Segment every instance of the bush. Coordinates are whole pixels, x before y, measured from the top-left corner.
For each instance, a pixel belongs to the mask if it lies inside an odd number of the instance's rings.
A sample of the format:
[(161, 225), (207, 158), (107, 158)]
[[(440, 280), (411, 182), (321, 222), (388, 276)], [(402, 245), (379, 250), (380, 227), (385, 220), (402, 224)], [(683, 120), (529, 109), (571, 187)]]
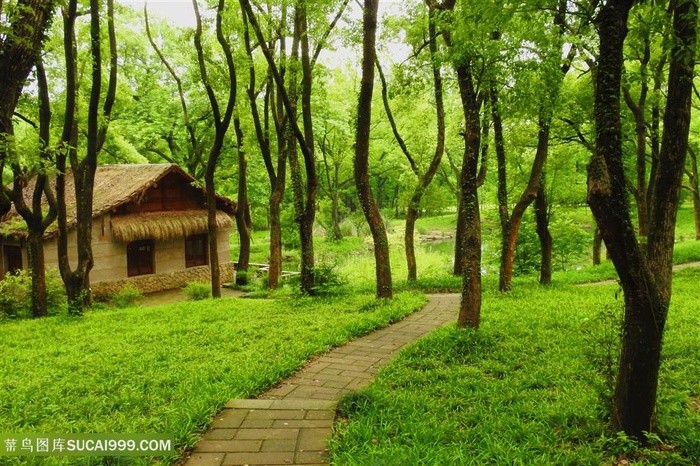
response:
[(115, 306), (119, 308), (124, 308), (129, 307), (133, 305), (135, 301), (143, 296), (141, 292), (137, 287), (130, 283), (127, 283), (120, 291), (114, 294), (110, 298), (110, 302)]
[[(31, 275), (27, 270), (22, 270), (14, 274), (7, 274), (4, 279), (0, 281), (0, 318), (28, 318), (32, 317), (31, 301), (31, 290), (32, 282)], [(49, 270), (46, 274), (46, 295), (48, 315), (54, 315), (60, 313), (66, 307), (66, 298), (64, 289), (62, 283), (55, 270)]]
[(189, 282), (183, 289), (184, 293), (185, 293), (189, 300), (196, 301), (207, 299), (211, 296), (211, 284), (202, 282)]

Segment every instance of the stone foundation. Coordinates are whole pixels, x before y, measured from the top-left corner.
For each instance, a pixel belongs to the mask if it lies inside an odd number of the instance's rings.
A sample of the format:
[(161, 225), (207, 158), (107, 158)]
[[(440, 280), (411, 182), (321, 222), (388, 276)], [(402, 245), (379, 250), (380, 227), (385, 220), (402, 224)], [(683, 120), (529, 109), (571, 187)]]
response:
[[(138, 276), (120, 280), (100, 282), (91, 285), (94, 300), (106, 300), (112, 295), (119, 292), (125, 285), (130, 284), (136, 287), (144, 294), (184, 287), (188, 282), (210, 282), (210, 270), (209, 266), (202, 266), (198, 267), (193, 267), (180, 271), (162, 274), (157, 274)], [(220, 263), (221, 283), (233, 283), (235, 280), (235, 270), (232, 262)]]

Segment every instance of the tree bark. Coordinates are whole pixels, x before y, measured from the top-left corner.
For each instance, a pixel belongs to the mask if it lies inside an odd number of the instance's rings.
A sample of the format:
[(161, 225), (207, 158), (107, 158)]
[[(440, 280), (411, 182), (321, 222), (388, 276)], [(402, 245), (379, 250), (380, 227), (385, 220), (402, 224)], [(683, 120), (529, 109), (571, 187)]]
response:
[(552, 276), (552, 258), (553, 240), (549, 228), (549, 215), (548, 202), (545, 187), (545, 176), (543, 172), (534, 205), (534, 209), (536, 220), (536, 229), (540, 244), (541, 250), (540, 276), (539, 283), (542, 285), (550, 285)]
[(216, 33), (217, 41), (224, 54), (230, 83), (226, 105), (222, 115), (218, 100), (209, 79), (201, 40), (202, 34), (202, 23), (198, 7), (197, 0), (192, 0), (196, 21), (196, 29), (194, 39), (194, 43), (197, 53), (200, 75), (206, 91), (211, 109), (214, 117), (215, 137), (207, 159), (205, 174), (205, 181), (208, 216), (208, 231), (212, 297), (217, 298), (221, 297), (220, 261), (218, 251), (218, 235), (216, 218), (217, 206), (214, 177), (216, 168), (223, 146), (225, 137), (231, 122), (236, 102), (237, 92), (237, 81), (236, 70), (231, 49), (223, 29), (223, 13), (225, 5), (224, 0), (219, 0), (216, 15)]
[(601, 253), (603, 238), (601, 234), (600, 229), (596, 224), (594, 231), (593, 247), (592, 256), (592, 262), (594, 266), (601, 264)]
[(420, 204), (425, 191), (431, 183), (440, 165), (445, 147), (445, 123), (442, 78), (438, 59), (437, 36), (435, 21), (436, 9), (434, 5), (429, 4), (429, 44), (436, 112), (436, 143), (434, 155), (427, 170), (422, 175), (399, 132), (390, 109), (386, 82), (378, 60), (377, 65), (382, 84), (382, 95), (384, 104), (394, 135), (418, 180), (409, 202), (406, 215), (404, 241), (407, 266), (407, 281), (412, 282), (417, 280), (417, 267), (414, 242), (415, 224), (420, 212)]
[(700, 177), (698, 171), (697, 155), (695, 151), (692, 147), (688, 147), (688, 152), (690, 156), (690, 163), (691, 167), (688, 175), (690, 183), (690, 189), (693, 200), (693, 206), (695, 229), (695, 239), (700, 241)]
[(646, 159), (647, 133), (647, 125), (645, 120), (646, 100), (648, 92), (647, 73), (647, 69), (651, 54), (649, 39), (648, 36), (644, 38), (644, 50), (640, 62), (640, 94), (637, 103), (633, 99), (629, 89), (625, 88), (623, 92), (626, 104), (633, 114), (635, 122), (636, 148), (636, 187), (634, 193), (637, 205), (639, 235), (644, 243), (649, 231), (649, 211), (647, 202)]
[(693, 73), (697, 17), (697, 2), (693, 0), (676, 4), (672, 23), (677, 38), (672, 47), (667, 101), (658, 167), (651, 181), (650, 228), (645, 255), (637, 241), (625, 190), (625, 177), (622, 159), (622, 131), (620, 117), (620, 89), (624, 42), (627, 32), (627, 19), (634, 0), (605, 3), (597, 17), (600, 45), (595, 102), (596, 136), (597, 147), (588, 167), (588, 200), (619, 276), (624, 293), (625, 313), (621, 355), (612, 413), (612, 426), (641, 441), (646, 441), (644, 433), (652, 430), (652, 418), (655, 406), (663, 333), (671, 295), (671, 276), (674, 230), (689, 130), (691, 86)]
[(459, 210), (463, 220), (464, 230), (462, 236), (462, 289), (459, 315), (457, 322), (457, 328), (478, 328), (480, 323), (481, 297), (481, 224), (479, 207), (477, 178), (479, 157), (480, 137), (479, 104), (476, 93), (470, 66), (465, 63), (459, 63), (456, 67), (463, 113), (465, 118), (464, 149), (460, 181), (460, 188), (461, 192)]
[(354, 167), (355, 179), (360, 203), (372, 234), (374, 243), (376, 278), (376, 290), (378, 298), (392, 298), (392, 281), (387, 233), (378, 208), (373, 196), (369, 176), (369, 144), (374, 76), (374, 65), (376, 57), (376, 37), (378, 0), (365, 0), (363, 11), (363, 23), (364, 27), (363, 44), (362, 72), (359, 92)]
[[(45, 258), (43, 244), (43, 236), (46, 230), (56, 218), (57, 212), (56, 199), (49, 183), (49, 178), (46, 172), (51, 160), (49, 154), (51, 113), (47, 79), (42, 60), (39, 55), (36, 65), (37, 82), (39, 101), (39, 164), (43, 169), (36, 173), (20, 167), (19, 163), (12, 163), (12, 170), (14, 175), (13, 190), (7, 193), (13, 201), (16, 210), (24, 220), (28, 229), (27, 249), (32, 281), (31, 300), (32, 313), (33, 317), (42, 317), (48, 315), (46, 289)], [(31, 209), (26, 203), (24, 197), (25, 186), (34, 178)], [(42, 205), (42, 199), (46, 199), (49, 209), (45, 212)]]
[[(257, 105), (256, 75), (250, 39), (249, 24), (245, 2), (240, 0), (241, 10), (246, 12), (243, 16), (244, 43), (249, 63), (249, 83), (247, 92), (257, 140), (270, 182), (270, 196), (268, 202), (270, 238), (270, 249), (268, 275), (268, 289), (275, 289), (279, 286), (282, 258), (282, 237), (280, 216), (281, 212), (281, 204), (286, 185), (286, 157), (284, 133), (285, 120), (282, 116), (281, 104), (278, 99), (278, 109), (275, 109), (275, 104), (273, 96), (273, 81), (269, 63), (267, 82), (265, 87), (263, 117), (262, 119)], [(275, 125), (277, 138), (277, 168), (273, 162), (270, 140), (270, 116), (272, 112)], [(286, 50), (284, 36), (280, 40), (280, 63), (279, 72), (281, 76), (285, 75)], [(262, 41), (259, 46), (274, 49), (273, 45)]]
[[(92, 217), (94, 178), (97, 166), (97, 158), (104, 144), (116, 93), (117, 75), (117, 49), (115, 29), (113, 0), (107, 0), (107, 20), (109, 51), (109, 72), (104, 100), (101, 110), (102, 78), (101, 1), (90, 0), (90, 47), (92, 59), (91, 87), (88, 106), (86, 156), (79, 162), (77, 153), (78, 135), (76, 112), (76, 95), (77, 55), (74, 34), (74, 25), (77, 14), (75, 1), (71, 0), (64, 14), (64, 43), (66, 62), (66, 114), (64, 121), (62, 141), (66, 148), (57, 158), (57, 173), (56, 190), (58, 207), (58, 261), (72, 313), (80, 313), (91, 304), (90, 280), (89, 275), (94, 263), (92, 247)], [(74, 181), (76, 204), (77, 267), (72, 270), (68, 257), (68, 229), (65, 206), (66, 158), (70, 159), (71, 173)]]
[(236, 275), (236, 283), (239, 285), (247, 285), (247, 274), (250, 258), (251, 234), (251, 230), (249, 222), (250, 213), (247, 190), (247, 156), (244, 145), (244, 135), (241, 127), (239, 118), (234, 118), (234, 126), (236, 135), (238, 160), (238, 185), (237, 204), (235, 216), (239, 239), (239, 252), (237, 264), (237, 272), (244, 272)]
[[(20, 0), (13, 7), (13, 14), (7, 16), (5, 20), (9, 22), (7, 29), (3, 34), (4, 38), (0, 47), (0, 173), (4, 170), (10, 160), (17, 160), (14, 153), (15, 147), (13, 140), (14, 131), (12, 118), (29, 73), (39, 57), (41, 46), (52, 18), (54, 2), (45, 0)], [(5, 189), (0, 189), (0, 215), (7, 213), (11, 207), (11, 201)]]

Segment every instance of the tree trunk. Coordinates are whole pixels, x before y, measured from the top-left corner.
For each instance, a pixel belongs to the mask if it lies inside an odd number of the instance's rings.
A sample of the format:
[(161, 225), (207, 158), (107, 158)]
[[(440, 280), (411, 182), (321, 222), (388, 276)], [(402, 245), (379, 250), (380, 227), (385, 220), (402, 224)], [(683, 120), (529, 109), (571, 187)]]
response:
[(33, 317), (37, 318), (46, 316), (48, 313), (47, 305), (46, 284), (45, 261), (43, 243), (43, 234), (35, 232), (30, 232), (27, 241), (28, 254), (29, 258), (32, 282), (31, 294), (32, 310)]
[(339, 202), (339, 193), (336, 192), (331, 195), (331, 217), (333, 232), (333, 240), (338, 241), (342, 240), (343, 236), (342, 231), (340, 225)]
[(601, 253), (603, 238), (601, 234), (600, 228), (596, 225), (594, 232), (592, 260), (594, 266), (601, 264)]
[(456, 68), (463, 112), (465, 120), (464, 147), (462, 166), (460, 177), (460, 188), (461, 192), (459, 210), (463, 218), (462, 251), (462, 288), (460, 308), (457, 324), (458, 328), (470, 327), (475, 329), (479, 327), (480, 321), (481, 299), (481, 224), (479, 207), (477, 178), (478, 174), (480, 139), (479, 103), (476, 94), (471, 69), (468, 64), (458, 64)]
[(663, 334), (671, 293), (671, 275), (674, 229), (690, 121), (690, 106), (697, 18), (697, 5), (696, 1), (680, 2), (675, 8), (673, 25), (678, 40), (674, 42), (671, 57), (668, 94), (658, 166), (651, 181), (650, 226), (646, 255), (642, 251), (636, 238), (625, 190), (625, 177), (622, 159), (622, 131), (620, 117), (620, 88), (623, 60), (623, 48), (629, 11), (634, 1), (606, 2), (597, 18), (600, 43), (595, 103), (597, 149), (588, 166), (588, 199), (620, 279), (625, 299), (625, 313), (621, 355), (612, 413), (613, 427), (641, 441), (646, 442), (644, 433), (652, 430), (652, 418), (655, 405)]
[(250, 213), (247, 191), (247, 161), (246, 152), (244, 146), (244, 136), (240, 124), (239, 118), (235, 118), (234, 122), (238, 151), (238, 185), (237, 204), (235, 217), (239, 238), (239, 252), (237, 264), (237, 272), (244, 272), (236, 275), (236, 283), (239, 285), (246, 285), (250, 256), (251, 236), (250, 221), (249, 223)]
[(410, 282), (417, 280), (417, 266), (415, 254), (414, 236), (415, 232), (415, 225), (418, 215), (418, 209), (409, 207), (407, 212), (405, 224), (405, 233), (404, 238), (405, 252), (408, 272), (407, 279)]
[(216, 217), (217, 207), (214, 175), (219, 158), (223, 148), (224, 140), (232, 119), (237, 97), (237, 83), (236, 70), (231, 49), (227, 37), (224, 33), (222, 24), (223, 22), (224, 0), (219, 0), (216, 12), (216, 35), (217, 41), (224, 55), (230, 84), (226, 104), (222, 115), (218, 99), (210, 82), (204, 56), (202, 41), (202, 23), (197, 2), (192, 2), (196, 20), (196, 28), (194, 38), (194, 45), (196, 50), (201, 80), (204, 85), (214, 120), (215, 137), (207, 159), (205, 171), (205, 181), (208, 212), (208, 229), (212, 298), (221, 298), (220, 261), (218, 251), (218, 235)]
[(437, 36), (435, 22), (435, 8), (429, 8), (429, 45), (431, 57), (436, 114), (437, 138), (435, 151), (428, 170), (419, 178), (419, 182), (409, 203), (406, 219), (406, 228), (404, 240), (408, 272), (408, 281), (415, 281), (417, 277), (417, 267), (415, 255), (414, 239), (415, 223), (418, 216), (421, 201), (425, 191), (431, 183), (440, 165), (445, 147), (445, 124), (442, 80), (440, 66), (438, 61)]
[(363, 11), (363, 22), (364, 26), (363, 43), (362, 73), (359, 92), (354, 167), (355, 179), (360, 203), (373, 236), (376, 274), (376, 289), (378, 298), (392, 298), (392, 281), (387, 233), (378, 207), (373, 198), (369, 175), (369, 143), (374, 77), (374, 64), (376, 56), (376, 36), (378, 0), (365, 0)]
[(700, 241), (700, 177), (698, 172), (697, 155), (695, 151), (692, 147), (688, 147), (688, 152), (690, 156), (690, 170), (688, 174), (690, 185), (690, 189), (693, 200), (693, 206), (695, 229), (695, 239)]
[(633, 114), (635, 122), (636, 148), (636, 186), (634, 194), (637, 204), (638, 224), (640, 240), (645, 244), (649, 231), (649, 214), (647, 200), (646, 162), (647, 130), (647, 125), (645, 120), (646, 108), (646, 99), (648, 92), (647, 73), (647, 69), (651, 54), (648, 31), (644, 31), (647, 35), (643, 37), (644, 43), (644, 51), (640, 59), (640, 94), (637, 102), (634, 101), (628, 88), (625, 88), (623, 94), (626, 102)]
[[(7, 15), (4, 21), (12, 20), (3, 34), (4, 38), (0, 50), (0, 173), (13, 160), (17, 160), (15, 152), (13, 123), (12, 118), (24, 85), (33, 66), (37, 63), (38, 75), (42, 74), (40, 50), (54, 11), (52, 2), (37, 0), (20, 0), (13, 7), (13, 14)], [(23, 216), (29, 228), (29, 248), (30, 267), (32, 271), (32, 312), (35, 317), (47, 315), (44, 270), (42, 235), (50, 222), (41, 222), (52, 215), (51, 222), (55, 216), (55, 201), (51, 206), (51, 210), (44, 219), (39, 200), (42, 194), (45, 179), (42, 175), (43, 182), (37, 181), (34, 198), (33, 213), (27, 208)], [(40, 86), (40, 106), (42, 158), (46, 155), (43, 150), (48, 143), (48, 125), (50, 117), (48, 110), (48, 101), (43, 102), (44, 97), (48, 98), (45, 83), (45, 76), (38, 76)], [(9, 191), (0, 186), (0, 214), (6, 214), (11, 208)], [(16, 186), (19, 166), (13, 166)], [(22, 193), (20, 189), (17, 193), (23, 206)], [(38, 219), (29, 220), (37, 215)]]
[[(256, 136), (267, 172), (270, 183), (270, 188), (268, 224), (270, 231), (270, 250), (268, 274), (268, 289), (276, 289), (279, 285), (279, 281), (281, 273), (282, 253), (281, 224), (280, 217), (281, 211), (280, 207), (285, 190), (286, 172), (286, 162), (284, 132), (284, 124), (280, 110), (275, 114), (273, 98), (273, 81), (270, 70), (265, 88), (263, 118), (261, 118), (257, 105), (256, 76), (250, 41), (248, 10), (245, 1), (240, 0), (241, 7), (246, 13), (243, 17), (244, 44), (249, 61), (249, 84), (247, 90), (248, 98), (255, 128)], [(271, 112), (275, 118), (278, 147), (277, 169), (273, 164), (271, 146), (269, 139), (270, 129), (269, 124)], [(280, 48), (280, 54), (285, 54), (284, 37)], [(262, 47), (269, 47), (265, 41), (261, 41)], [(284, 75), (284, 67), (279, 72)], [(283, 64), (285, 59), (280, 60)]]
[(540, 242), (541, 252), (540, 277), (539, 281), (541, 285), (548, 285), (551, 283), (552, 271), (552, 254), (553, 242), (551, 234), (549, 230), (549, 222), (548, 203), (545, 188), (545, 177), (543, 172), (534, 206), (536, 221), (536, 228), (538, 237)]
[(505, 231), (503, 237), (504, 250), (501, 259), (501, 274), (499, 278), (499, 291), (506, 291), (511, 289), (513, 266), (515, 255), (515, 251), (519, 230), (523, 216), (527, 208), (535, 199), (538, 193), (540, 180), (548, 154), (549, 136), (549, 119), (541, 114), (539, 125), (538, 143), (534, 161), (532, 166), (528, 183), (520, 198), (514, 207), (508, 221), (509, 227)]
[[(464, 235), (466, 231), (466, 218), (462, 209), (458, 207), (457, 214), (454, 252), (453, 275), (456, 276), (461, 276), (463, 271), (464, 253)], [(461, 192), (457, 199), (458, 203), (458, 206), (461, 206)]]

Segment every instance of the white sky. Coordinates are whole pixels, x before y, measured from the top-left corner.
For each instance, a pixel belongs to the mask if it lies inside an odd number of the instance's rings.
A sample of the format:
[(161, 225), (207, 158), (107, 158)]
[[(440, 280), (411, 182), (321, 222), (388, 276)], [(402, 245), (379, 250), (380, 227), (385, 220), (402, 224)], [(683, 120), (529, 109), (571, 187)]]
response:
[[(178, 26), (184, 26), (195, 27), (194, 11), (190, 0), (148, 0), (148, 7), (149, 17), (156, 16), (167, 20), (172, 24)], [(143, 12), (144, 0), (119, 0), (122, 4), (130, 6), (137, 11)]]

